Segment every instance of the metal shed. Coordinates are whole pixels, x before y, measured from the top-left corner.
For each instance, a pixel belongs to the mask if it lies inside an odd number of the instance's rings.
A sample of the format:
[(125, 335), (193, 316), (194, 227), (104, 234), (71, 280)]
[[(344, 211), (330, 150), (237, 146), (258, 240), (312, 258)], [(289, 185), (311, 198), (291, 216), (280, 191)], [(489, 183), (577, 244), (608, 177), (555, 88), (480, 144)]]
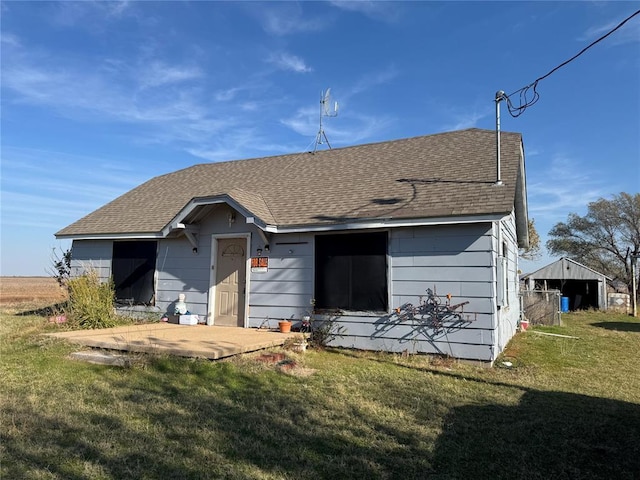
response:
[(563, 297), (569, 298), (569, 310), (575, 310), (593, 308), (603, 310), (607, 310), (607, 295), (606, 288), (609, 277), (571, 259), (564, 257), (532, 273), (525, 275), (523, 279), (528, 290), (544, 290), (555, 289), (560, 291)]

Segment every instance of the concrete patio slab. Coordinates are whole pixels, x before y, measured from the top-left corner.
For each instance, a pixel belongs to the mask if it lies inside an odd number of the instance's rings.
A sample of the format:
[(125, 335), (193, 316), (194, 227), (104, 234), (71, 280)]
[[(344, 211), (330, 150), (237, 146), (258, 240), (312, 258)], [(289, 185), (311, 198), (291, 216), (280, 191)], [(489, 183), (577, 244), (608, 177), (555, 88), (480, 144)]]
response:
[(124, 367), (130, 364), (130, 358), (125, 354), (115, 354), (115, 353), (98, 350), (91, 350), (89, 351), (74, 352), (69, 355), (69, 357), (75, 360), (83, 361), (88, 363), (117, 366)]
[(216, 359), (283, 345), (288, 338), (294, 337), (296, 333), (282, 333), (261, 329), (197, 325), (192, 326), (167, 323), (154, 323), (93, 330), (82, 330), (49, 334), (50, 336), (63, 339), (75, 344), (106, 349), (135, 352), (178, 355), (176, 356)]

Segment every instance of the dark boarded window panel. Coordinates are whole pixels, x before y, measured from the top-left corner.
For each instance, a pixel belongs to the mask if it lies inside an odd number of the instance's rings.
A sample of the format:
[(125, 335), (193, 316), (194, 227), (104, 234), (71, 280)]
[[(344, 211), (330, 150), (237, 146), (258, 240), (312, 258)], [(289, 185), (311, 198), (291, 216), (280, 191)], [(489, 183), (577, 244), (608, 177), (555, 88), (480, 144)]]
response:
[(153, 302), (154, 294), (154, 276), (157, 247), (157, 241), (123, 241), (113, 243), (112, 271), (117, 301), (131, 304), (143, 304), (148, 305)]
[(387, 232), (378, 233), (331, 235), (320, 235), (316, 237), (316, 307), (322, 309), (338, 308), (348, 310), (387, 311)]

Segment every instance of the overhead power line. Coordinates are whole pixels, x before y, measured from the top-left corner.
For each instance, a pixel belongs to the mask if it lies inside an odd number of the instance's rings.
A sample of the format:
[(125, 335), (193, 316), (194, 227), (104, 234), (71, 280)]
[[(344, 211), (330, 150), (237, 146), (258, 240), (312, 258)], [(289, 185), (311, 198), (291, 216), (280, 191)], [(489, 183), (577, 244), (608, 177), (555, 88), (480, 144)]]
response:
[[(533, 105), (538, 101), (540, 96), (537, 90), (537, 86), (540, 81), (548, 77), (559, 69), (573, 61), (589, 49), (615, 32), (634, 17), (640, 14), (640, 10), (637, 10), (608, 32), (591, 43), (575, 55), (557, 66), (544, 75), (538, 78), (532, 83), (508, 95), (502, 93), (502, 98), (496, 98), (496, 101), (505, 100), (510, 114), (514, 118), (520, 116), (528, 107)], [(519, 95), (519, 106), (514, 106), (511, 96)]]

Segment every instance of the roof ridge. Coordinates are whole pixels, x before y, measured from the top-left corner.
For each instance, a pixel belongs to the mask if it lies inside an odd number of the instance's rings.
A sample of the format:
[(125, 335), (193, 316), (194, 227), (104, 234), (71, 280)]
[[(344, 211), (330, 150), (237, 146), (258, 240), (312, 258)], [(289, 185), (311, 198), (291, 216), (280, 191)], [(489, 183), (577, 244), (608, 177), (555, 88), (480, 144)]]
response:
[[(255, 157), (198, 163), (170, 173), (161, 175), (153, 178), (159, 178), (166, 175), (169, 175), (193, 168), (200, 167), (205, 167), (213, 165), (223, 165), (240, 162), (255, 162), (278, 158), (288, 158), (297, 156), (318, 155), (349, 149), (353, 149), (413, 140), (446, 135), (455, 135), (464, 132), (479, 132), (491, 134), (495, 134), (495, 130), (478, 128), (477, 126), (464, 129), (440, 132), (424, 135), (417, 135), (409, 137), (403, 137), (366, 143), (337, 147), (326, 150), (320, 150), (316, 152), (310, 151), (304, 151), (292, 152)], [(511, 135), (517, 135), (522, 136), (521, 132), (503, 131), (500, 134)]]

